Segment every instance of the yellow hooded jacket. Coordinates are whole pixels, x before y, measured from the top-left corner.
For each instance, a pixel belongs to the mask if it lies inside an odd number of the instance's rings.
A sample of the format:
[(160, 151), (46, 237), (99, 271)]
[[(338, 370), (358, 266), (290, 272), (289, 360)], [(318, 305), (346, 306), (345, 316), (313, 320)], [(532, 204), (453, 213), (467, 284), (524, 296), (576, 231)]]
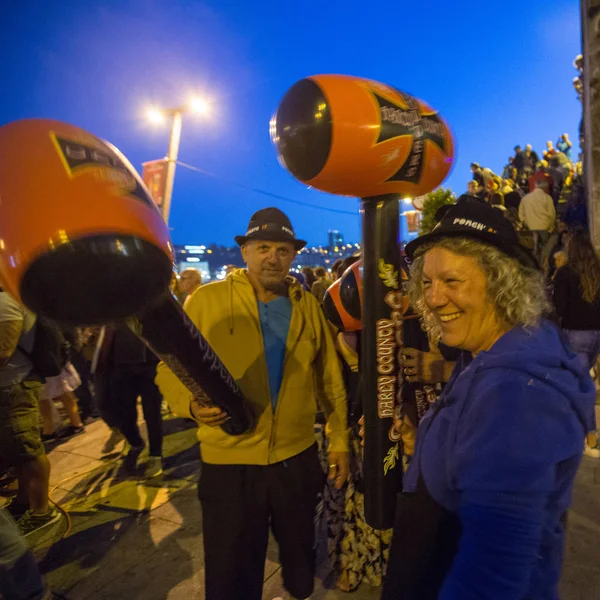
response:
[[(198, 435), (204, 462), (215, 464), (243, 464), (266, 465), (285, 460), (303, 451), (315, 443), (314, 426), (317, 404), (327, 417), (327, 429), (331, 451), (348, 451), (346, 394), (332, 336), (323, 313), (316, 299), (291, 278), (286, 279), (292, 306), (292, 314), (287, 341), (282, 382), (275, 411), (271, 403), (267, 369), (256, 295), (244, 269), (239, 269), (229, 274), (225, 281), (208, 284), (199, 288), (186, 301), (185, 310), (229, 370), (258, 416), (257, 426), (251, 433), (232, 437), (219, 428), (199, 424)], [(175, 416), (189, 417), (192, 394), (162, 362), (158, 368), (156, 382)]]

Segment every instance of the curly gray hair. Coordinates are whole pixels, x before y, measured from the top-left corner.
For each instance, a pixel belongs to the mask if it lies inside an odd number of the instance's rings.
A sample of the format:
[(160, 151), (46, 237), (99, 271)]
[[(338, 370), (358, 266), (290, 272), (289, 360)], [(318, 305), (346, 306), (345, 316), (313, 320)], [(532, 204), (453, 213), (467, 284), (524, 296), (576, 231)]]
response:
[(502, 322), (512, 326), (535, 326), (550, 309), (542, 273), (537, 270), (526, 267), (494, 246), (467, 237), (448, 237), (436, 240), (419, 248), (411, 268), (411, 274), (409, 286), (409, 300), (412, 305), (423, 317), (424, 327), (432, 339), (439, 339), (441, 332), (425, 303), (422, 285), (422, 279), (425, 253), (435, 246), (446, 249), (460, 255), (476, 258), (486, 277), (488, 297), (494, 305), (497, 317)]

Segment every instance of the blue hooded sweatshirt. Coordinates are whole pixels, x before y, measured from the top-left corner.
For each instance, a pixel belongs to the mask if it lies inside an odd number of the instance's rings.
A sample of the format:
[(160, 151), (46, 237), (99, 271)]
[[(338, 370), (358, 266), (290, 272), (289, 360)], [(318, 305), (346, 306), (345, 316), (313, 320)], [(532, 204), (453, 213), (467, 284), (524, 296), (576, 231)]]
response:
[(458, 549), (438, 595), (439, 600), (557, 600), (564, 541), (564, 517), (571, 500), (574, 478), (582, 455), (585, 434), (595, 428), (595, 388), (589, 375), (569, 348), (558, 329), (548, 321), (538, 327), (525, 329), (518, 326), (500, 338), (489, 351), (480, 352), (469, 364), (459, 364), (439, 401), (431, 407), (419, 426), (416, 451), (404, 483), (404, 492), (415, 492), (420, 475), (430, 495), (447, 510), (459, 517), (462, 529)]

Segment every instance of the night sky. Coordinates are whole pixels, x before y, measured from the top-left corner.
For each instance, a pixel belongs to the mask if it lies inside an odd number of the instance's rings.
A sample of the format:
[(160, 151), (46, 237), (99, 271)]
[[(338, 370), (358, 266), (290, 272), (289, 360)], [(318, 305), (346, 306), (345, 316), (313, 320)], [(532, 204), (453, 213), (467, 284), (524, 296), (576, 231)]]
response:
[[(213, 178), (178, 167), (170, 223), (175, 243), (233, 243), (232, 236), (244, 232), (250, 215), (259, 208), (276, 205), (289, 215), (298, 235), (313, 244), (326, 243), (328, 228), (342, 229), (347, 241), (360, 240), (357, 200), (335, 197), (305, 188), (279, 166), (269, 135), (269, 120), (283, 94), (297, 80), (316, 73), (346, 73), (381, 80), (423, 99), (441, 112), (455, 133), (458, 151), (455, 167), (446, 183), (458, 194), (465, 190), (471, 160), (500, 172), (515, 144), (532, 143), (540, 154), (546, 141), (566, 131), (576, 143), (580, 109), (571, 81), (576, 74), (571, 62), (580, 51), (579, 3), (575, 0), (403, 1), (324, 0), (320, 2), (273, 0), (229, 0), (45, 1), (4, 3), (0, 18), (1, 62), (0, 125), (23, 117), (45, 117), (68, 121), (116, 144), (139, 170), (142, 162), (166, 155), (169, 127), (149, 124), (144, 117), (148, 105), (176, 106), (191, 93), (203, 94), (211, 103), (211, 117), (185, 116), (179, 159), (218, 176)], [(238, 187), (236, 183), (311, 205), (326, 207), (329, 211), (275, 199)]]

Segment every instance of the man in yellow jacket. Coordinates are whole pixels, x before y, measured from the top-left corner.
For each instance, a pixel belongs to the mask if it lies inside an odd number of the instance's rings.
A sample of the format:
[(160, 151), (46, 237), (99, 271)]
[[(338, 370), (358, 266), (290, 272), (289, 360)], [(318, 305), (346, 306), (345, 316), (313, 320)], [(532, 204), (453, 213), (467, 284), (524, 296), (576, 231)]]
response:
[(185, 310), (232, 374), (257, 416), (257, 425), (251, 433), (232, 437), (219, 428), (228, 417), (217, 408), (203, 408), (163, 363), (158, 367), (157, 384), (175, 415), (193, 417), (199, 424), (198, 435), (203, 463), (199, 484), (199, 496), (203, 512), (206, 600), (261, 600), (269, 526), (279, 546), (284, 586), (291, 598), (305, 599), (312, 594), (315, 568), (314, 519), (317, 497), (326, 479), (319, 463), (313, 428), (317, 406), (327, 415), (329, 443), (329, 476), (341, 488), (348, 475), (348, 442), (346, 420), (346, 395), (332, 337), (317, 300), (287, 274), (297, 252), (307, 243), (296, 238), (288, 217), (276, 208), (266, 208), (252, 215), (246, 235), (235, 237), (247, 267), (230, 273), (224, 281), (202, 286), (187, 300)]

